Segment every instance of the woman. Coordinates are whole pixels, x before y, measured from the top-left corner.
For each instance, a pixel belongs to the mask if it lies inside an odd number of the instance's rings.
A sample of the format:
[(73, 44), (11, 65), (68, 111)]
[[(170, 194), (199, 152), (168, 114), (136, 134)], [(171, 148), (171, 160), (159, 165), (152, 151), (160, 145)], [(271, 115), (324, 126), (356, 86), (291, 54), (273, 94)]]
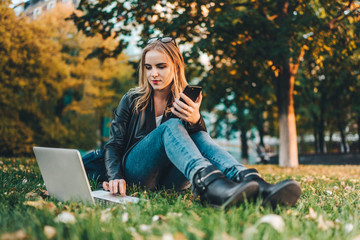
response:
[[(233, 158), (230, 154), (219, 147), (208, 134), (199, 109), (202, 101), (201, 93), (195, 102), (182, 93), (187, 83), (185, 76), (183, 57), (174, 39), (170, 37), (150, 39), (142, 53), (139, 70), (139, 86), (125, 94), (114, 113), (114, 118), (111, 124), (109, 141), (105, 147), (105, 163), (108, 180), (103, 182), (103, 188), (113, 193), (126, 194), (126, 184), (139, 184), (147, 188), (154, 189), (158, 187), (173, 188), (179, 190), (187, 188), (191, 182), (194, 195), (199, 196), (201, 201), (216, 207), (227, 207), (241, 203), (246, 199), (254, 199), (260, 192), (264, 203), (295, 205), (301, 193), (300, 185), (292, 179), (273, 185), (267, 183), (263, 180), (255, 169), (248, 169)], [(180, 96), (186, 103), (179, 100)]]

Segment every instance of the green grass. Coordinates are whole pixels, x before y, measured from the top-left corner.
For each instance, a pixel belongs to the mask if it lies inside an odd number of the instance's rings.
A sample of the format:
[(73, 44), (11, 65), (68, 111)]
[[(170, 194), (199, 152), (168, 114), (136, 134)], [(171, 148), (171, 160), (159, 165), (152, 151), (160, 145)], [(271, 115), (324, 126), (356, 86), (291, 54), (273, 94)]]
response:
[[(49, 233), (49, 229), (53, 231), (52, 239), (352, 239), (360, 239), (360, 166), (301, 166), (297, 169), (288, 169), (270, 165), (256, 167), (266, 180), (274, 182), (289, 178), (295, 179), (301, 183), (303, 193), (296, 207), (279, 207), (274, 210), (268, 207), (262, 207), (258, 204), (247, 203), (239, 207), (233, 207), (227, 210), (221, 210), (202, 206), (198, 200), (194, 198), (190, 191), (179, 193), (172, 191), (147, 192), (131, 186), (128, 193), (149, 200), (132, 205), (93, 206), (76, 203), (63, 203), (47, 196), (46, 190), (37, 165), (34, 159), (14, 158), (0, 158), (0, 239), (47, 239), (45, 233)], [(270, 223), (262, 223), (262, 217), (271, 214), (280, 216), (284, 223), (284, 227), (278, 231)], [(65, 212), (74, 216), (73, 222), (66, 223), (56, 220)]]

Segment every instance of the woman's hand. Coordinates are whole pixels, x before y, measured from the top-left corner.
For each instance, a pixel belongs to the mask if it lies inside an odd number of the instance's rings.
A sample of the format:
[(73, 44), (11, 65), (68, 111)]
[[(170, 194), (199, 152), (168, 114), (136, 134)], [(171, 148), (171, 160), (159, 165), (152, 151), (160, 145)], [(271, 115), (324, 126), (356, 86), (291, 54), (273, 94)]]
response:
[(120, 193), (120, 195), (125, 196), (126, 196), (126, 181), (123, 179), (114, 179), (116, 180), (111, 180), (108, 182), (104, 181), (103, 184), (103, 186), (104, 190), (108, 191), (112, 194)]
[(199, 96), (195, 102), (194, 102), (188, 97), (183, 93), (180, 93), (180, 97), (186, 102), (186, 104), (176, 97), (174, 103), (173, 101), (173, 106), (171, 109), (172, 113), (178, 117), (190, 123), (191, 124), (196, 124), (199, 120), (201, 116), (200, 115), (200, 107), (202, 99), (202, 93), (199, 94)]

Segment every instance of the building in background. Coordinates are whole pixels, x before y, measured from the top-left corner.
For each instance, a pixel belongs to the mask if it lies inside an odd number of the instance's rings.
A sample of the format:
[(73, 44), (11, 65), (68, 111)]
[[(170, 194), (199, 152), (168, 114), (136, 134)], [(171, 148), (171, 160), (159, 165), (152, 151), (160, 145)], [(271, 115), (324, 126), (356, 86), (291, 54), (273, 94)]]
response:
[(23, 15), (31, 19), (35, 19), (37, 18), (43, 13), (51, 10), (54, 9), (57, 4), (61, 4), (71, 6), (75, 8), (77, 7), (80, 1), (81, 0), (30, 0), (26, 1), (22, 0), (13, 0), (11, 6), (14, 10), (17, 16)]

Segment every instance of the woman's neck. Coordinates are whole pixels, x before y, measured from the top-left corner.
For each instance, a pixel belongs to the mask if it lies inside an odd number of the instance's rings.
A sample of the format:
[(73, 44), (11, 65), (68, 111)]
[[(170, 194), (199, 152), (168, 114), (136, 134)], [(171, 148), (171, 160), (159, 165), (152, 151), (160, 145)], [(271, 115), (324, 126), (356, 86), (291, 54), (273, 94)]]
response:
[(154, 92), (154, 101), (155, 113), (155, 117), (162, 116), (166, 108), (169, 95), (171, 91), (169, 90), (167, 91), (159, 90), (155, 91)]
[(163, 101), (167, 101), (168, 98), (171, 91), (170, 89), (161, 89), (163, 90), (158, 90), (154, 91), (154, 99), (160, 100)]

